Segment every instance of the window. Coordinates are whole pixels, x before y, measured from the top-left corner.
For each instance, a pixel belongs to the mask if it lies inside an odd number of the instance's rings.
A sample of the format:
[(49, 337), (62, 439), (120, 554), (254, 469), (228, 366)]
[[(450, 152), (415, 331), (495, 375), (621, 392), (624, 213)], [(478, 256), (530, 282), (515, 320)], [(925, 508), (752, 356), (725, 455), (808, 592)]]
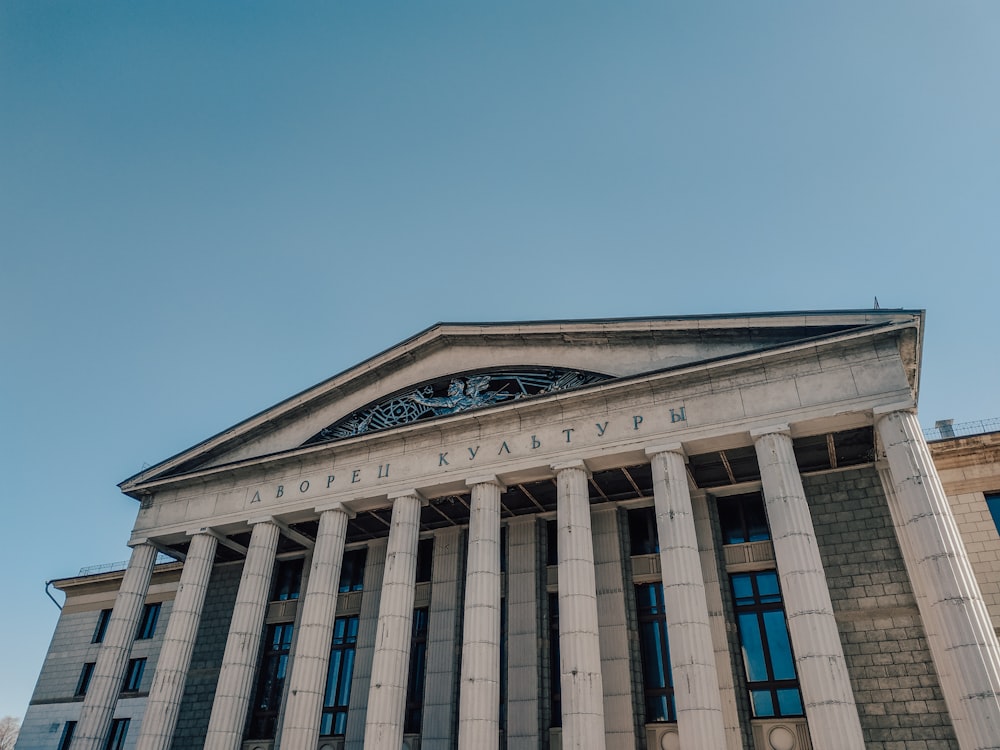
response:
[(102, 643), (104, 639), (110, 618), (112, 613), (112, 609), (104, 609), (100, 611), (94, 633), (92, 639), (92, 643)]
[(559, 635), (559, 616), (558, 593), (549, 593), (548, 598), (549, 666), (550, 727), (561, 727), (561, 685)]
[(986, 493), (985, 498), (986, 502), (996, 528), (1000, 533), (1000, 493)]
[(558, 528), (556, 520), (546, 520), (546, 554), (547, 558), (546, 563), (549, 566), (558, 565)]
[(628, 510), (628, 519), (630, 539), (630, 554), (634, 556), (659, 553), (659, 546), (654, 507), (646, 507)]
[(139, 692), (146, 663), (146, 658), (140, 658), (138, 659), (131, 659), (128, 664), (122, 689), (122, 692)]
[(367, 554), (367, 548), (362, 548), (345, 552), (342, 563), (338, 592), (343, 593), (354, 591), (361, 591), (363, 587), (363, 577)]
[(345, 735), (358, 629), (358, 616), (336, 618), (326, 684), (320, 731), (320, 736)]
[(155, 633), (157, 622), (159, 616), (161, 605), (160, 603), (145, 604), (135, 639), (147, 639), (152, 638)]
[(67, 721), (64, 726), (59, 745), (58, 746), (58, 750), (69, 750), (73, 737), (77, 723), (76, 721)]
[(766, 571), (755, 573), (733, 574), (731, 578), (737, 621), (753, 715), (757, 717), (788, 716), (802, 716), (803, 709), (776, 571)]
[(676, 721), (676, 714), (665, 613), (663, 588), (661, 582), (635, 586), (638, 625), (639, 629), (646, 719), (647, 723)]
[(406, 700), (404, 724), (404, 733), (421, 733), (422, 713), (426, 667), (426, 656), (428, 625), (428, 608), (420, 608), (414, 610), (413, 617), (408, 685)]
[(416, 583), (431, 582), (432, 572), (433, 538), (421, 539), (418, 544), (416, 566)]
[(718, 508), (724, 544), (735, 544), (758, 541), (769, 540), (770, 534), (763, 499), (759, 492), (754, 494), (718, 498)]
[(85, 696), (91, 680), (95, 666), (95, 662), (88, 662), (83, 665), (74, 696)]
[(295, 600), (299, 598), (303, 571), (304, 558), (295, 558), (297, 559), (279, 561), (276, 566), (273, 591), (270, 601), (280, 601)]
[(123, 719), (114, 719), (111, 728), (107, 743), (105, 745), (105, 750), (123, 750), (130, 721), (127, 717)]
[(257, 689), (253, 705), (248, 735), (248, 739), (271, 739), (275, 737), (276, 724), (285, 682), (293, 630), (293, 623), (283, 623), (268, 626), (264, 652), (258, 674)]

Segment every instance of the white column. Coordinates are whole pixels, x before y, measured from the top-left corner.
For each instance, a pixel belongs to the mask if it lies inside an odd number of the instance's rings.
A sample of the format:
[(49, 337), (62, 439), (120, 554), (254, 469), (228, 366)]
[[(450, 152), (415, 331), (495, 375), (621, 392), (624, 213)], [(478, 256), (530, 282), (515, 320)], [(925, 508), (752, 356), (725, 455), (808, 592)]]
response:
[(459, 714), (458, 747), (479, 750), (497, 750), (499, 742), (500, 607), (501, 603), (500, 570), (500, 495), (505, 488), (493, 477), (470, 480), (466, 483), (471, 486), (471, 497), (463, 630)]
[(365, 750), (398, 750), (402, 746), (405, 705), (410, 651), (421, 499), (415, 490), (409, 490), (394, 497), (390, 531), (381, 591), (375, 649), (369, 688), (364, 745)]
[(812, 742), (815, 750), (864, 750), (864, 740), (812, 521), (794, 454), (792, 441), (786, 424), (752, 431), (762, 480), (765, 502), (792, 646)]
[(588, 472), (582, 460), (552, 466), (557, 478), (557, 521), (558, 547), (560, 678), (562, 698), (562, 749), (567, 750), (585, 750), (604, 747), (605, 729), (594, 557), (588, 486)]
[(125, 674), (129, 657), (144, 604), (157, 551), (150, 543), (144, 542), (135, 544), (119, 590), (81, 711), (72, 745), (73, 750), (103, 750)]
[(538, 750), (541, 746), (542, 731), (540, 727), (539, 663), (541, 659), (539, 644), (539, 601), (546, 593), (541, 586), (539, 572), (545, 570), (544, 561), (539, 561), (539, 533), (537, 516), (517, 516), (510, 520), (507, 527), (508, 560), (507, 581), (507, 690), (507, 741), (509, 750)]
[(137, 750), (169, 750), (171, 745), (197, 634), (201, 620), (203, 606), (215, 556), (217, 540), (206, 528), (192, 534), (179, 585), (165, 633), (137, 742)]
[(349, 512), (338, 504), (334, 508), (320, 508), (319, 525), (311, 562), (305, 595), (301, 603), (302, 608), (289, 680), (288, 696), (283, 718), (280, 744), (284, 749), (309, 748), (315, 746), (319, 735), (323, 703), (332, 642), (338, 593)]
[(269, 519), (251, 521), (253, 529), (234, 608), (206, 737), (205, 750), (236, 750), (240, 746), (251, 698), (252, 686), (259, 653), (262, 629), (269, 595), (277, 544), (280, 533), (279, 527)]
[(928, 639), (935, 665), (943, 675), (942, 690), (953, 719), (956, 735), (962, 750), (983, 750), (1000, 747), (1000, 651), (984, 601), (962, 541), (951, 509), (916, 417), (911, 410), (893, 408), (876, 411), (876, 429), (887, 459), (893, 492), (889, 493), (890, 509), (918, 602), (932, 613), (931, 626), (937, 630), (936, 637)]
[(725, 750), (726, 741), (717, 670), (705, 588), (683, 450), (679, 443), (647, 449), (651, 462), (654, 497), (671, 668), (674, 682), (679, 742), (685, 750)]

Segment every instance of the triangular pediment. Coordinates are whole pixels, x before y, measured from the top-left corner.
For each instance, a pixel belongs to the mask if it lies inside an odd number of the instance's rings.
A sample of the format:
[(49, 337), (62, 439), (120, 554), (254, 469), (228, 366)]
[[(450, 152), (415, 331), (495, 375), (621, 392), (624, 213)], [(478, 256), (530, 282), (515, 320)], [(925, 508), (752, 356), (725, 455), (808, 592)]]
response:
[[(871, 310), (803, 313), (779, 313), (627, 319), (483, 324), (441, 323), (121, 483), (122, 491), (135, 495), (144, 482), (230, 464), (385, 430), (422, 420), (445, 419), (461, 411), (492, 408), (519, 399), (543, 398), (556, 392), (597, 387), (601, 384), (704, 363), (737, 360), (757, 352), (772, 352), (814, 340), (914, 321), (920, 312)], [(912, 356), (919, 357), (919, 341)]]

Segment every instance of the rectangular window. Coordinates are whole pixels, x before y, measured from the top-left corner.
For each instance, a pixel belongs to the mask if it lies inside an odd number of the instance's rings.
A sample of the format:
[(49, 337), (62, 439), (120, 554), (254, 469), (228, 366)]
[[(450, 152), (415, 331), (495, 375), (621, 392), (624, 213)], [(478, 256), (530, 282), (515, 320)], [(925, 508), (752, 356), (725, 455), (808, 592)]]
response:
[(157, 623), (161, 607), (161, 603), (151, 603), (145, 605), (137, 630), (136, 639), (151, 639), (155, 633)]
[(122, 692), (139, 692), (146, 663), (146, 658), (140, 658), (138, 659), (131, 659), (128, 664), (122, 689)]
[(107, 743), (105, 745), (105, 750), (123, 750), (127, 733), (129, 727), (130, 719), (126, 718), (122, 719), (114, 719), (111, 728)]
[(411, 637), (411, 644), (408, 685), (405, 710), (404, 727), (404, 733), (419, 734), (421, 730), (425, 675), (426, 671), (426, 656), (428, 625), (428, 609), (424, 608), (414, 609)]
[(416, 567), (416, 583), (430, 582), (432, 575), (433, 538), (421, 539), (418, 544)]
[(345, 735), (359, 621), (358, 616), (336, 618), (326, 684), (320, 731), (321, 736)]
[(102, 643), (104, 639), (109, 621), (112, 613), (112, 609), (104, 609), (100, 611), (94, 633), (92, 639), (92, 643)]
[(658, 553), (659, 549), (658, 537), (655, 516), (655, 511), (653, 507), (647, 507), (628, 510), (628, 519), (630, 539), (630, 554), (634, 556)]
[(74, 696), (85, 696), (91, 680), (95, 666), (95, 662), (88, 662), (83, 665)]
[(550, 709), (550, 727), (561, 727), (561, 683), (559, 637), (559, 616), (558, 593), (549, 593), (548, 598), (548, 624), (549, 646), (549, 687)]
[(363, 577), (367, 554), (367, 548), (362, 548), (345, 552), (342, 563), (338, 592), (343, 593), (354, 591), (361, 591), (363, 587)]
[(987, 505), (998, 533), (1000, 533), (1000, 493), (987, 493), (985, 496), (986, 503)]
[(770, 540), (770, 534), (763, 499), (760, 493), (719, 498), (717, 502), (724, 544), (734, 544)]
[(803, 716), (803, 708), (777, 575), (774, 571), (730, 575), (737, 621), (752, 709), (754, 717)]
[(77, 723), (76, 721), (67, 721), (64, 726), (59, 745), (57, 750), (69, 750), (70, 748)]
[(279, 561), (276, 566), (273, 591), (270, 601), (279, 601), (294, 600), (299, 598), (303, 571), (304, 558), (295, 558), (297, 559)]
[(639, 629), (646, 719), (647, 723), (676, 722), (676, 714), (665, 613), (663, 589), (661, 582), (635, 586), (637, 614)]
[(546, 564), (550, 566), (558, 564), (558, 528), (556, 520), (546, 520)]
[(285, 682), (293, 630), (293, 623), (268, 625), (264, 652), (261, 659), (255, 698), (252, 708), (248, 739), (271, 739), (275, 737), (276, 724)]

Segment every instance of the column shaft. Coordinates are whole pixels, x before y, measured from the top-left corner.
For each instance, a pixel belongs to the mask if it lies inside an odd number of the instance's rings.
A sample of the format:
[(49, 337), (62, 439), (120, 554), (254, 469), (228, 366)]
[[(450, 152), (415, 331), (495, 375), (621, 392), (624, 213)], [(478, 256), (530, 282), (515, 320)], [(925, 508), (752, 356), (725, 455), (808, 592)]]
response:
[(421, 501), (415, 493), (394, 498), (390, 533), (381, 592), (375, 650), (370, 681), (364, 744), (365, 750), (399, 750), (402, 743), (415, 587), (416, 565)]
[(887, 458), (893, 492), (889, 493), (890, 508), (913, 587), (922, 611), (929, 610), (931, 615), (928, 627), (936, 632), (928, 640), (960, 746), (964, 750), (983, 750), (1000, 746), (1000, 651), (984, 601), (962, 541), (951, 509), (915, 415), (907, 411), (893, 411), (877, 417), (876, 428)]
[(651, 457), (655, 510), (659, 545), (670, 658), (674, 684), (679, 687), (675, 693), (679, 739), (681, 747), (692, 750), (725, 750), (726, 740), (717, 669), (692, 505), (683, 455), (678, 445), (675, 450), (656, 451)]
[(83, 705), (72, 744), (73, 750), (102, 750), (109, 730), (143, 607), (157, 553), (156, 549), (149, 543), (140, 543), (134, 547), (118, 593)]
[(813, 746), (817, 750), (864, 750), (864, 740), (812, 521), (787, 428), (780, 427), (753, 433), (778, 571), (783, 593), (787, 621)]
[(489, 750), (498, 748), (499, 734), (500, 609), (501, 599), (500, 576), (500, 502), (501, 486), (493, 480), (472, 484), (466, 580), (460, 691), (458, 747), (462, 749)]
[(587, 472), (581, 461), (571, 465), (553, 466), (557, 473), (557, 528), (558, 540), (560, 677), (562, 698), (562, 747), (566, 750), (581, 750), (604, 747), (605, 728), (594, 559)]
[(240, 746), (252, 692), (252, 685), (260, 648), (261, 635), (270, 588), (277, 544), (280, 533), (278, 526), (268, 520), (254, 524), (235, 604), (206, 737), (205, 750), (235, 750)]
[(536, 516), (521, 516), (511, 519), (508, 526), (507, 615), (507, 670), (508, 674), (507, 711), (507, 738), (508, 750), (537, 750), (541, 747), (540, 694), (539, 666), (540, 648), (539, 598), (545, 595), (540, 585), (540, 573), (545, 571), (544, 560), (539, 560), (538, 522)]
[(300, 605), (302, 609), (289, 680), (288, 697), (284, 713), (281, 735), (281, 747), (293, 749), (314, 746), (319, 735), (324, 695), (332, 642), (340, 576), (349, 514), (339, 507), (321, 512), (305, 596)]
[(210, 533), (197, 533), (192, 536), (160, 652), (137, 744), (137, 750), (169, 750), (173, 738), (198, 629), (201, 621), (202, 610), (213, 565), (217, 541)]

